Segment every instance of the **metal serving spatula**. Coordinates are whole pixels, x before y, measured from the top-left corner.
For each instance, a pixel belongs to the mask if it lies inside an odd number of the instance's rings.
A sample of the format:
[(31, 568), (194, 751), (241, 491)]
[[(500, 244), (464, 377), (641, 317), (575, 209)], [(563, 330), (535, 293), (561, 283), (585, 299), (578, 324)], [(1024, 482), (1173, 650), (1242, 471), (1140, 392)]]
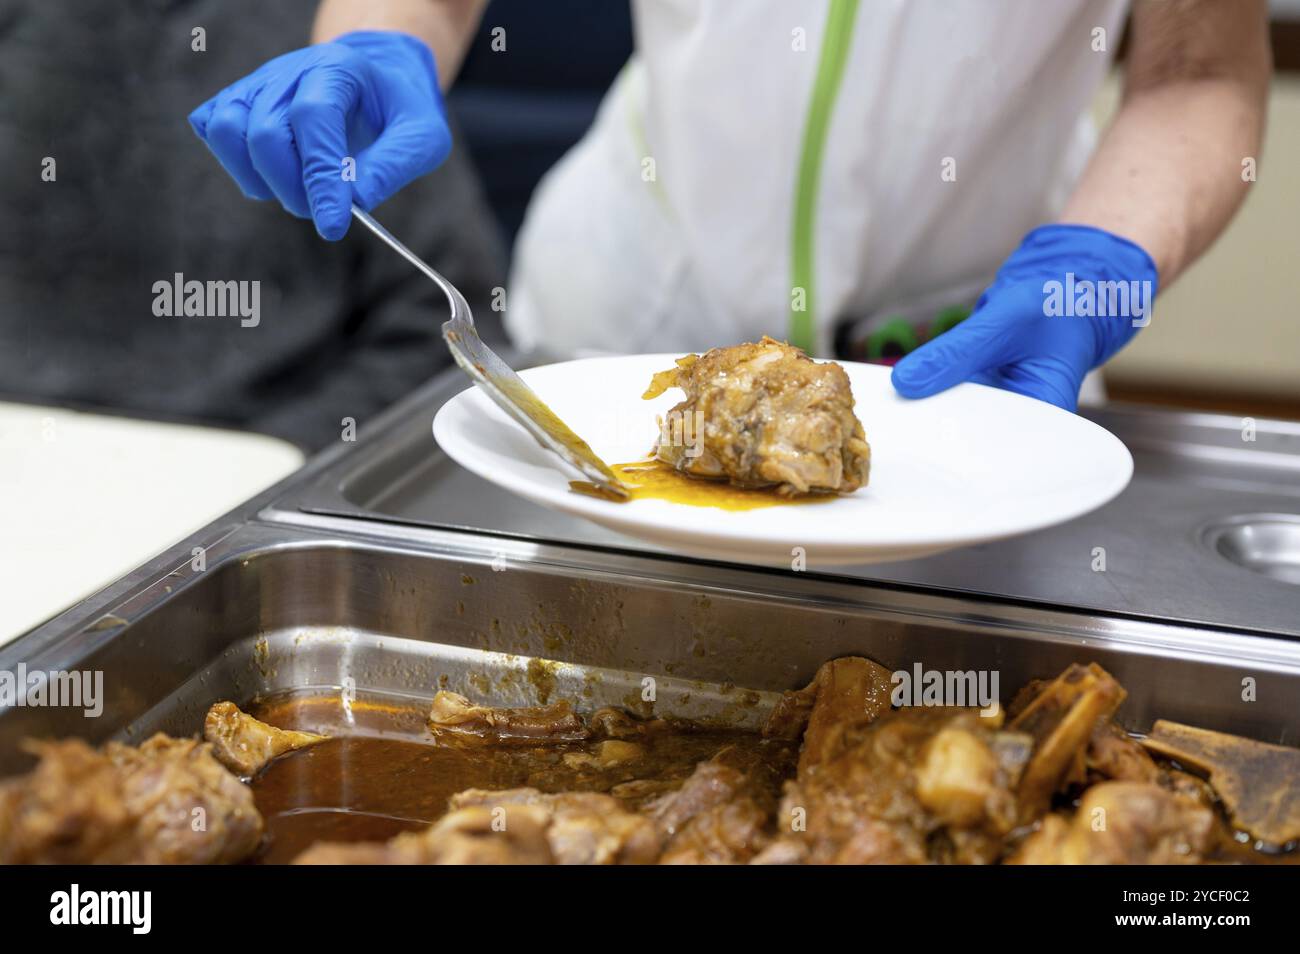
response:
[(468, 303), (453, 284), (413, 253), (364, 210), (353, 204), (351, 211), (355, 218), (439, 286), (449, 302), (452, 317), (442, 325), (443, 336), (457, 363), (486, 394), (544, 447), (556, 454), (608, 495), (621, 499), (629, 498), (629, 492), (608, 466), (535, 393), (503, 360), (484, 344), (477, 333)]

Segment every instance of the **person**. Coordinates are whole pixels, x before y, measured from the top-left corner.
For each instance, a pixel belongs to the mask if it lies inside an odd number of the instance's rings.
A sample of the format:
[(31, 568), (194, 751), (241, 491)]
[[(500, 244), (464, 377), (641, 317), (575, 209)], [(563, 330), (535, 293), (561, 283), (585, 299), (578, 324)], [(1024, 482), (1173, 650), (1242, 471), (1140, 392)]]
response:
[[(0, 201), (8, 226), (0, 236), (0, 394), (5, 398), (261, 431), (310, 450), (336, 443), (452, 363), (439, 332), (447, 307), (439, 289), (371, 236), (358, 233), (342, 243), (323, 244), (312, 229), (272, 209), (246, 203), (185, 123), (184, 113), (226, 77), (250, 69), (285, 45), (306, 40), (314, 0), (85, 5), (81, 0), (27, 0), (6, 5), (0, 29), (0, 164), (8, 171)], [(494, 289), (505, 284), (504, 251), (469, 164), (459, 157), (413, 187), (387, 211), (387, 224), (459, 285), (488, 334)], [(245, 310), (206, 308), (208, 283), (233, 284)], [(203, 308), (175, 308), (177, 275), (204, 286)]]
[[(1083, 114), (1116, 51), (1126, 0), (929, 0), (807, 3), (635, 0), (636, 52), (607, 95), (592, 130), (543, 181), (523, 227), (510, 280), (506, 325), (518, 344), (568, 352), (696, 350), (774, 334), (819, 355), (857, 345), (898, 314), (918, 327), (917, 346), (892, 369), (893, 385), (906, 398), (923, 398), (970, 379), (1075, 409), (1083, 382), (1151, 320), (1151, 300), (1210, 245), (1242, 202), (1257, 158), (1270, 73), (1265, 0), (1137, 0), (1132, 7), (1123, 102), (1097, 146)], [(249, 197), (278, 200), (332, 241), (346, 233), (351, 202), (370, 209), (443, 162), (452, 146), (441, 102), (481, 8), (474, 0), (323, 1), (314, 24), (315, 45), (274, 59), (194, 110), (190, 122)]]

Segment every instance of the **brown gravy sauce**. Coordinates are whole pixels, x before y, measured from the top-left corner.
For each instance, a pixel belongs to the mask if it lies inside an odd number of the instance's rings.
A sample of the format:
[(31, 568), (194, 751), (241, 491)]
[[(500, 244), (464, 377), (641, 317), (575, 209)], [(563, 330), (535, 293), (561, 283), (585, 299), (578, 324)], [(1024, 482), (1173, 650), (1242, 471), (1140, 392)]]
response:
[[(267, 834), (256, 862), (285, 864), (317, 841), (383, 841), (405, 831), (420, 830), (444, 815), (449, 796), (468, 788), (500, 789), (529, 786), (550, 792), (585, 791), (612, 793), (635, 809), (655, 794), (654, 782), (673, 787), (723, 748), (735, 747), (737, 756), (767, 769), (774, 799), (783, 778), (792, 774), (797, 748), (791, 743), (763, 739), (756, 733), (722, 729), (684, 728), (652, 733), (635, 740), (645, 750), (641, 758), (601, 768), (591, 757), (599, 740), (540, 745), (436, 738), (423, 726), (424, 710), (355, 701), (350, 707), (351, 720), (337, 697), (283, 697), (251, 706), (249, 714), (282, 728), (321, 732), (334, 738), (274, 760), (250, 783), (258, 809), (266, 820)], [(652, 785), (617, 787), (636, 780), (648, 780)]]
[[(658, 499), (691, 506), (709, 507), (730, 511), (746, 511), (777, 506), (824, 503), (837, 498), (836, 494), (813, 494), (798, 496), (782, 496), (773, 488), (741, 488), (724, 481), (691, 477), (656, 459), (649, 459), (612, 465), (611, 469), (628, 490), (631, 499)], [(572, 480), (569, 487), (576, 492), (605, 499), (614, 499), (593, 483)]]

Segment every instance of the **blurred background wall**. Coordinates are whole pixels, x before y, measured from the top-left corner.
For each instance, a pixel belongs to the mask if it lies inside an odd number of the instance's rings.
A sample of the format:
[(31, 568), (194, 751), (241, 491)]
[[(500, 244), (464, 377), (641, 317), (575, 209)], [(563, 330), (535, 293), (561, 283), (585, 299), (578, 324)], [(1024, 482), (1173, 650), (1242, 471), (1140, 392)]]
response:
[(626, 0), (492, 0), (448, 98), (449, 111), (458, 125), (459, 143), (470, 154), (506, 246), (512, 245), (533, 190), (543, 175), (580, 139), (592, 122), (602, 97), (632, 53), (633, 41), (630, 3)]

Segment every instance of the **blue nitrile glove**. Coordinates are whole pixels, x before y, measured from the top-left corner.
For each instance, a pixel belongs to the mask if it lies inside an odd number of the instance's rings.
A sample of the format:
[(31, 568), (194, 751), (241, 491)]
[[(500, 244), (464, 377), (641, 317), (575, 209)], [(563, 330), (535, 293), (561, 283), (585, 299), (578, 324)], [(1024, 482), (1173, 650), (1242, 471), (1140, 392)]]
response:
[(892, 372), (893, 385), (903, 397), (924, 398), (964, 381), (984, 383), (1034, 397), (1072, 411), (1076, 410), (1079, 390), (1085, 375), (1117, 353), (1149, 320), (1159, 277), (1153, 259), (1137, 244), (1092, 226), (1055, 224), (1033, 229), (999, 270), (992, 285), (985, 290), (969, 318), (900, 360)]
[[(192, 126), (247, 196), (257, 199), (277, 198), (293, 215), (312, 218), (322, 238), (338, 240), (347, 232), (353, 200), (368, 211), (414, 179), (436, 168), (450, 152), (451, 141), (432, 53), (423, 42), (405, 33), (361, 31), (277, 57), (195, 109), (189, 118)], [(355, 169), (346, 168), (348, 159), (355, 160)]]

